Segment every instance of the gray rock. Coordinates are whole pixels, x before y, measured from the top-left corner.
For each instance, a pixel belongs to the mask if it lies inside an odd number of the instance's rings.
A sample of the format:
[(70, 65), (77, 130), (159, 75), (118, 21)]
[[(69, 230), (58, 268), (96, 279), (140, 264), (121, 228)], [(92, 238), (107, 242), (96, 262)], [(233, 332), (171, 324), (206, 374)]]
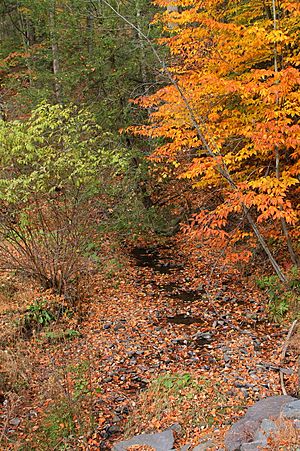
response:
[(174, 442), (173, 431), (168, 429), (160, 433), (147, 434), (143, 434), (133, 437), (132, 439), (120, 442), (114, 446), (113, 451), (126, 451), (128, 447), (135, 445), (147, 445), (153, 447), (157, 451), (171, 451), (173, 447)]
[(300, 430), (300, 420), (295, 420), (294, 423), (295, 428)]
[(242, 451), (257, 451), (262, 450), (260, 449), (266, 445), (266, 442), (256, 441), (255, 442), (247, 443), (243, 444), (239, 449)]
[(196, 446), (193, 450), (194, 451), (205, 451), (215, 445), (214, 444), (211, 440), (209, 440)]
[(10, 420), (9, 423), (10, 425), (15, 426), (19, 426), (19, 425), (21, 421), (21, 419), (19, 418), (14, 418)]
[(267, 419), (263, 419), (261, 425), (260, 429), (263, 434), (267, 437), (269, 437), (271, 433), (277, 429), (276, 425), (273, 420)]
[(191, 446), (190, 444), (187, 444), (183, 446), (180, 451), (189, 451)]
[(295, 401), (289, 403), (283, 407), (282, 412), (283, 416), (286, 418), (291, 419), (295, 419), (300, 420), (300, 399), (296, 400), (293, 400)]
[(290, 396), (275, 396), (260, 400), (247, 410), (246, 415), (232, 426), (226, 435), (225, 440), (225, 446), (227, 451), (235, 451), (240, 450), (242, 445), (250, 442), (254, 440), (255, 433), (259, 429), (263, 419), (274, 418), (278, 418), (284, 406), (297, 400)]
[(116, 425), (113, 425), (109, 427), (107, 431), (110, 434), (115, 434), (121, 431), (120, 427)]
[(168, 428), (169, 429), (175, 432), (180, 433), (182, 430), (182, 428), (180, 424), (179, 423), (175, 423)]

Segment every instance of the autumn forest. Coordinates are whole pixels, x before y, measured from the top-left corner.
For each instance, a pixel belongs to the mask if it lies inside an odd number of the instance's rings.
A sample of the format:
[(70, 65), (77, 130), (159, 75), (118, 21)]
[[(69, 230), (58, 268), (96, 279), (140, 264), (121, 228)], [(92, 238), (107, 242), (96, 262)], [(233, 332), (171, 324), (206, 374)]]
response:
[[(271, 430), (246, 431), (241, 439), (229, 431), (251, 406), (267, 399), (296, 401), (300, 394), (300, 327), (298, 323), (300, 299), (300, 0), (123, 0), (0, 0), (0, 448), (4, 450), (72, 450), (159, 451), (244, 450), (248, 449), (285, 450), (299, 450), (299, 406), (296, 416), (273, 414)], [(269, 420), (262, 415), (257, 427)]]

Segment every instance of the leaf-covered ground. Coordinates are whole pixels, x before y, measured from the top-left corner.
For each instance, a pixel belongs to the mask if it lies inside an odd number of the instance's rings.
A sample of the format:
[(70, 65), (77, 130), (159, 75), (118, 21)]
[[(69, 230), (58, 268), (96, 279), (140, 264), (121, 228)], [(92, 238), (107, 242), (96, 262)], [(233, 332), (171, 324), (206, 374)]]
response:
[[(64, 315), (49, 333), (36, 331), (30, 338), (17, 340), (17, 345), (5, 347), (0, 360), (13, 367), (14, 380), (7, 367), (2, 372), (2, 378), (12, 379), (10, 395), (3, 393), (1, 399), (2, 441), (6, 449), (95, 449), (110, 450), (113, 443), (137, 433), (161, 430), (175, 423), (182, 425), (176, 441), (178, 448), (185, 443), (198, 444), (203, 438), (214, 437), (214, 449), (222, 448), (222, 439), (230, 424), (243, 414), (245, 408), (259, 398), (280, 393), (279, 371), (281, 350), (288, 327), (270, 322), (266, 298), (254, 283), (254, 277), (246, 278), (236, 269), (223, 267), (208, 249), (195, 247), (191, 253), (191, 245), (178, 238), (163, 244), (140, 243), (125, 249), (121, 263), (112, 261), (112, 270), (95, 274), (84, 289), (90, 295), (82, 307), (81, 320)], [(287, 391), (295, 393), (296, 375), (285, 375)], [(284, 361), (285, 372), (295, 369), (296, 351)]]

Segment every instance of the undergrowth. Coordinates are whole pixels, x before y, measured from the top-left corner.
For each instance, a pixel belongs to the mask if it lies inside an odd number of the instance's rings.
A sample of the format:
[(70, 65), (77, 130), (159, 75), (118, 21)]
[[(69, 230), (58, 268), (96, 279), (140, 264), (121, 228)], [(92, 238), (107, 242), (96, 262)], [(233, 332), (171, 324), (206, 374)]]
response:
[[(188, 373), (183, 374), (177, 373), (166, 373), (153, 380), (145, 391), (141, 393), (140, 398), (129, 418), (125, 427), (125, 432), (126, 436), (130, 436), (138, 432), (155, 430), (158, 427), (167, 427), (174, 423), (179, 423), (185, 427), (200, 428), (204, 428), (215, 423), (216, 419), (216, 408), (219, 414), (226, 414), (226, 407), (224, 407), (226, 398), (222, 392), (222, 387), (218, 384), (212, 384), (206, 377), (195, 377)], [(215, 406), (215, 410), (210, 410), (206, 407), (211, 397)]]
[(282, 321), (285, 316), (288, 315), (295, 317), (299, 316), (300, 294), (300, 277), (298, 268), (293, 268), (288, 275), (288, 279), (287, 283), (282, 283), (277, 276), (274, 275), (261, 278), (257, 282), (258, 287), (267, 292), (269, 299), (269, 310), (272, 320), (278, 322)]

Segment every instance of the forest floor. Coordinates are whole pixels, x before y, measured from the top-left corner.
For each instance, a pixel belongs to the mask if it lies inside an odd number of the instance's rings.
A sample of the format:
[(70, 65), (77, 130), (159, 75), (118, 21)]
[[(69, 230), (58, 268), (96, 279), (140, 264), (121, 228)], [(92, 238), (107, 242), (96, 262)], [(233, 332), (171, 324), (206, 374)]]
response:
[[(51, 330), (33, 331), (33, 335), (7, 343), (2, 336), (1, 364), (0, 411), (2, 449), (34, 450), (93, 449), (110, 450), (114, 443), (138, 433), (162, 430), (178, 422), (181, 427), (176, 439), (177, 449), (188, 443), (195, 445), (212, 437), (215, 444), (212, 449), (221, 449), (224, 434), (232, 423), (237, 420), (254, 401), (264, 397), (281, 393), (279, 374), (281, 351), (288, 328), (287, 324), (278, 325), (270, 320), (266, 296), (254, 284), (254, 277), (246, 278), (236, 269), (222, 266), (208, 249), (197, 247), (193, 249), (181, 238), (175, 238), (162, 243), (142, 243), (127, 249), (127, 255), (117, 260), (111, 259), (112, 270), (101, 274), (96, 273), (85, 288), (90, 295), (83, 305), (80, 319), (66, 315), (51, 326)], [(31, 290), (30, 294), (14, 295), (14, 303), (9, 309), (2, 298), (1, 322), (7, 336), (8, 322), (16, 313), (21, 302), (39, 294)], [(290, 354), (284, 364), (287, 373), (285, 377), (287, 390), (291, 394), (295, 394), (296, 379), (295, 368), (296, 355)]]

